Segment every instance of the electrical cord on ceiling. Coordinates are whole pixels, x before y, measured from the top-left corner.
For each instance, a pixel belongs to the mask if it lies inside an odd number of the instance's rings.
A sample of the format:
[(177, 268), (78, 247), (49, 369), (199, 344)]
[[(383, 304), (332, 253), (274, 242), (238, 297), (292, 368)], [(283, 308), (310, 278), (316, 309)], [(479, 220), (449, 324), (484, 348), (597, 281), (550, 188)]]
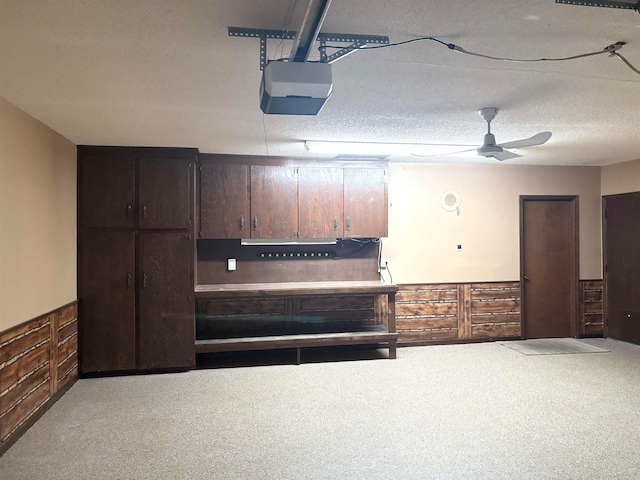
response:
[(625, 57), (620, 54), (616, 52), (611, 53), (621, 60), (631, 69), (636, 73), (640, 75), (640, 70), (639, 70), (632, 65)]
[(543, 62), (566, 61), (603, 54), (607, 54), (610, 56), (616, 56), (626, 64), (635, 73), (640, 74), (640, 71), (621, 55), (617, 51), (627, 42), (618, 42), (608, 46), (602, 50), (598, 51), (575, 55), (566, 57), (550, 58), (523, 59), (504, 57), (498, 57), (469, 51), (459, 46), (452, 43), (447, 43), (435, 37), (426, 36), (412, 39), (406, 41), (389, 44), (371, 46), (367, 47), (363, 46), (359, 47), (348, 47), (333, 45), (326, 45), (318, 47), (320, 51), (328, 48), (354, 50), (368, 50), (398, 46), (419, 41), (434, 41), (443, 45), (452, 50), (462, 54), (493, 60), (499, 61), (519, 63)]

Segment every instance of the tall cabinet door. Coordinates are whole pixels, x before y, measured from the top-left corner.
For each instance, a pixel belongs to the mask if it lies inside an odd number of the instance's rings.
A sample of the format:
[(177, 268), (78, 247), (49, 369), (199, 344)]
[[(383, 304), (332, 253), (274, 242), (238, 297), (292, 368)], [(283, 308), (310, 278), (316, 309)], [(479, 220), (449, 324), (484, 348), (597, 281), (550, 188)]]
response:
[(384, 237), (388, 235), (387, 226), (388, 218), (387, 197), (388, 199), (386, 169), (380, 168), (344, 168), (344, 204), (345, 226), (344, 231), (345, 237)]
[(324, 167), (299, 167), (298, 171), (299, 211), (299, 238), (341, 238), (343, 234), (343, 189), (342, 168)]
[(140, 158), (139, 163), (139, 213), (139, 228), (168, 229), (186, 229), (191, 226), (192, 218), (192, 200), (190, 176), (192, 172), (192, 161), (188, 159), (156, 158)]
[(84, 232), (80, 237), (79, 245), (80, 249), (79, 266), (82, 282), (79, 289), (80, 327), (80, 368), (82, 373), (106, 371), (131, 370), (136, 367), (135, 356), (136, 348), (135, 307), (135, 233), (129, 232), (103, 230)]
[(203, 164), (200, 168), (200, 238), (227, 239), (250, 238), (249, 170), (249, 165)]
[(89, 228), (135, 228), (135, 160), (131, 157), (88, 157), (84, 156), (78, 163), (78, 187), (79, 200), (78, 219), (80, 227)]
[(141, 231), (139, 235), (138, 279), (139, 293), (139, 315), (138, 319), (139, 339), (139, 369), (190, 367), (195, 364), (194, 339), (194, 317), (191, 285), (192, 271), (190, 257), (191, 241), (187, 232), (173, 232)]
[(289, 239), (298, 237), (298, 194), (296, 168), (285, 166), (273, 166), (251, 165), (251, 238), (264, 239)]

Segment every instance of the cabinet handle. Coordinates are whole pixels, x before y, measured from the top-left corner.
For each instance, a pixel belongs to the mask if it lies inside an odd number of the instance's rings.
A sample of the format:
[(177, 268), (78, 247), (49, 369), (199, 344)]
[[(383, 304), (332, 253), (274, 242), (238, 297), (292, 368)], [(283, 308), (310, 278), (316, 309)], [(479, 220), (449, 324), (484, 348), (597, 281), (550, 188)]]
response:
[(336, 216), (334, 216), (334, 231), (337, 231), (339, 227), (338, 224), (338, 217)]
[(142, 217), (146, 219), (147, 217), (147, 208), (146, 204), (143, 204), (142, 207)]
[(257, 231), (258, 225), (258, 215), (254, 216), (253, 225), (253, 230), (256, 231)]
[(127, 203), (127, 218), (131, 218), (132, 217), (132, 213), (133, 207), (131, 203)]
[(147, 274), (145, 273), (143, 273), (142, 278), (142, 286), (143, 288), (146, 287), (147, 281)]
[(131, 272), (127, 272), (127, 287), (131, 287), (132, 283), (132, 274)]
[(239, 220), (239, 224), (240, 230), (244, 230), (244, 216), (241, 215)]
[(348, 215), (346, 218), (346, 230), (349, 231), (350, 231), (350, 218)]

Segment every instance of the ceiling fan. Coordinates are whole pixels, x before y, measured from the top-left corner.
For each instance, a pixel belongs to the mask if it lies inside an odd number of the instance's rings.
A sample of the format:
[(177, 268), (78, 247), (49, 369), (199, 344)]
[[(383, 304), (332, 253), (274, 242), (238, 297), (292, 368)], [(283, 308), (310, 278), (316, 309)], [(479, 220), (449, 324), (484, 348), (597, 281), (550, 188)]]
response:
[(640, 13), (640, 1), (624, 1), (602, 0), (582, 0), (578, 1), (574, 0), (556, 0), (556, 3), (565, 4), (575, 5), (580, 6), (589, 6), (602, 7), (624, 9), (631, 9), (636, 11)]
[[(449, 153), (445, 155), (452, 155), (474, 151), (480, 156), (496, 159), (502, 161), (523, 156), (506, 150), (512, 148), (522, 148), (541, 145), (547, 142), (552, 136), (552, 132), (541, 132), (529, 138), (498, 144), (496, 144), (495, 136), (491, 133), (490, 126), (491, 122), (495, 117), (499, 108), (491, 107), (479, 109), (479, 114), (487, 123), (487, 134), (484, 135), (484, 140), (482, 145), (476, 149), (472, 149)], [(424, 155), (413, 154), (417, 156), (426, 156)]]

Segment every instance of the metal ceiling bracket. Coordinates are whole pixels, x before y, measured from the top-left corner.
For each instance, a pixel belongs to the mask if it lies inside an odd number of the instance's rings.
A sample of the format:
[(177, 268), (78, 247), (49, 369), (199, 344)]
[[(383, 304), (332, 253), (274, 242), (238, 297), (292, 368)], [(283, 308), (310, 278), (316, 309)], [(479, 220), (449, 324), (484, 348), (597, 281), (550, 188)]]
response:
[[(320, 53), (320, 62), (325, 63), (332, 63), (341, 58), (369, 44), (376, 44), (380, 45), (389, 44), (389, 37), (378, 35), (368, 35), (337, 33), (318, 33), (316, 40), (321, 44)], [(235, 37), (256, 38), (260, 38), (260, 70), (264, 70), (268, 62), (267, 53), (267, 39), (277, 39), (294, 40), (296, 36), (297, 32), (293, 31), (288, 31), (268, 29), (258, 29), (229, 26), (227, 35)], [(348, 43), (349, 45), (331, 55), (326, 55), (326, 50), (327, 42)]]
[(555, 4), (556, 3), (573, 5), (584, 6), (604, 7), (608, 8), (629, 9), (634, 10), (640, 12), (640, 1), (635, 3), (622, 1), (608, 0), (556, 0)]

